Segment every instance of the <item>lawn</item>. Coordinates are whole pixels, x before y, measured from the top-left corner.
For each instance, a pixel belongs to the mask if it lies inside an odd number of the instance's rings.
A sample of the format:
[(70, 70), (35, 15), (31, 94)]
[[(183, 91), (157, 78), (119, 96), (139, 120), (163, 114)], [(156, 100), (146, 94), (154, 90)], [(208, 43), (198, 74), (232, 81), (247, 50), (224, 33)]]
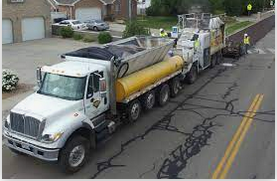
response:
[(178, 22), (178, 18), (174, 16), (166, 17), (158, 16), (160, 17), (150, 17), (152, 16), (142, 17), (141, 16), (137, 18), (137, 22), (141, 25), (147, 28), (159, 29), (162, 28), (168, 31), (172, 29), (172, 26), (176, 26)]
[[(137, 23), (147, 28), (159, 29), (162, 28), (166, 30), (166, 31), (170, 31), (172, 28), (172, 26), (176, 26), (178, 22), (178, 18), (174, 16), (165, 17), (163, 16), (159, 16), (155, 17), (147, 16), (143, 17), (139, 16), (138, 18), (137, 16)], [(229, 35), (240, 29), (241, 29), (250, 25), (254, 23), (253, 22), (247, 21), (238, 22), (233, 18), (225, 18), (226, 27), (226, 31), (227, 35)]]
[(235, 32), (236, 31), (246, 27), (254, 23), (250, 21), (243, 21), (241, 22), (234, 22), (236, 23), (227, 24), (226, 29), (226, 34), (229, 35)]

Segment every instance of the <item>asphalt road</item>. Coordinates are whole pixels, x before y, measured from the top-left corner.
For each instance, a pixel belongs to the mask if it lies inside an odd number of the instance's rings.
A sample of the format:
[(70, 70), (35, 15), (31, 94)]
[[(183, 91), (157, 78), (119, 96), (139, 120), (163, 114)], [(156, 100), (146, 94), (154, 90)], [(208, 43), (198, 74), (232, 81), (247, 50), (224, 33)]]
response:
[(3, 178), (127, 178), (238, 178), (247, 178), (274, 179), (275, 155), (275, 112), (274, 99), (275, 82), (274, 29), (268, 35), (257, 44), (250, 54), (238, 60), (225, 59), (223, 64), (203, 72), (195, 84), (191, 85), (185, 85), (180, 95), (163, 108), (156, 108), (152, 111), (144, 114), (135, 124), (122, 126), (112, 137), (102, 144), (92, 153), (92, 157), (84, 168), (79, 172), (73, 175), (66, 175), (60, 172), (56, 164), (50, 164), (25, 156), (14, 155), (3, 145), (2, 150), (2, 170)]

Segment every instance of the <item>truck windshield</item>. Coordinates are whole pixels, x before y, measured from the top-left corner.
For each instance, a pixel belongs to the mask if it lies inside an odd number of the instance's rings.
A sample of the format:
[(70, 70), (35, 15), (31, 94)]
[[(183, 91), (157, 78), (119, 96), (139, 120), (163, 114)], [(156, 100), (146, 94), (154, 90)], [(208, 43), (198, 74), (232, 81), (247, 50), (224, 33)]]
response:
[(43, 81), (39, 91), (37, 93), (42, 94), (56, 97), (69, 100), (78, 100), (83, 99), (86, 81), (86, 77), (73, 77), (48, 73), (46, 73)]

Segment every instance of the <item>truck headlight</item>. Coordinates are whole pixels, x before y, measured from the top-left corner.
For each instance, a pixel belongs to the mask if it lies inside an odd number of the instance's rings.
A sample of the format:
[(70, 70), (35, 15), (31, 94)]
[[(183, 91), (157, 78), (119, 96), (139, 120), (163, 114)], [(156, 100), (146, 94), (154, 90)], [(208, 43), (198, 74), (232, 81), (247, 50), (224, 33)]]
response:
[(42, 136), (41, 141), (47, 143), (52, 143), (58, 140), (63, 134), (63, 132), (57, 132), (59, 133), (51, 134), (46, 134)]

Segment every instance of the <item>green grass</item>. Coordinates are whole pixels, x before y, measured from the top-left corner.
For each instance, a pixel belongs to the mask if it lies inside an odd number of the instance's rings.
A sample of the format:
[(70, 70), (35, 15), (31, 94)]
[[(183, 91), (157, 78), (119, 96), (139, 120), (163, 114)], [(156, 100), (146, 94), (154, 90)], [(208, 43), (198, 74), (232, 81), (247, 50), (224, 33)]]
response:
[(75, 40), (79, 40), (83, 39), (83, 35), (76, 33), (73, 34), (73, 39)]
[(141, 17), (137, 17), (137, 23), (147, 28), (159, 29), (162, 28), (168, 31), (172, 29), (172, 26), (176, 26), (178, 22), (178, 18), (174, 16), (166, 17), (160, 16), (156, 17), (146, 16), (148, 17), (143, 17), (139, 16)]
[(228, 36), (229, 35), (233, 33), (238, 30), (242, 29), (252, 24), (253, 24), (253, 22), (247, 21), (241, 21), (243, 22), (238, 22), (227, 24), (226, 28), (226, 32)]
[[(159, 16), (155, 17), (147, 16), (146, 17), (138, 16), (137, 19), (137, 23), (147, 28), (159, 29), (162, 28), (166, 30), (166, 31), (170, 31), (172, 28), (172, 26), (176, 26), (178, 22), (178, 18), (174, 16), (167, 17)], [(239, 22), (234, 19), (236, 18), (230, 17), (226, 17), (225, 19), (226, 27), (226, 31), (227, 35), (229, 35), (240, 29), (241, 29), (250, 25), (254, 23), (253, 22), (247, 21)], [(219, 12), (217, 13), (221, 13), (223, 12)]]
[(216, 10), (212, 13), (215, 15), (224, 14), (226, 12), (223, 10)]

